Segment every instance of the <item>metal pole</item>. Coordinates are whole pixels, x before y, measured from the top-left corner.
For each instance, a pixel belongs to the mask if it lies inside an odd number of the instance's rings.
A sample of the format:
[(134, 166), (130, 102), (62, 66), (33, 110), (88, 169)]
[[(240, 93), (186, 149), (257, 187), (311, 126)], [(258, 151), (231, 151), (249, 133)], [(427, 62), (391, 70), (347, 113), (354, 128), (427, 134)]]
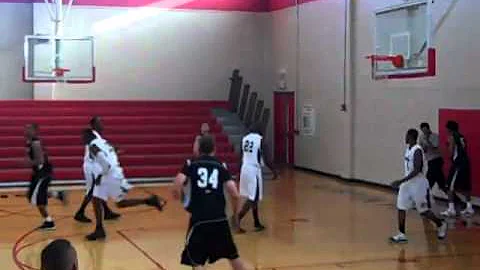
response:
[(62, 53), (62, 46), (61, 41), (58, 37), (63, 35), (63, 4), (62, 0), (54, 0), (56, 5), (55, 20), (54, 22), (55, 24), (55, 69), (64, 67), (62, 65), (61, 51)]

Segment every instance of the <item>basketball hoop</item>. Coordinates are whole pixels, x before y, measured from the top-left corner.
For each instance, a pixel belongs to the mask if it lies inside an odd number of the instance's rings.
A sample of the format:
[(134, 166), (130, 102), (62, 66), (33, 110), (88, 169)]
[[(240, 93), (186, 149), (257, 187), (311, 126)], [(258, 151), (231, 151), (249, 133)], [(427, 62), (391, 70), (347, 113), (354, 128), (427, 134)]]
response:
[(371, 55), (366, 57), (367, 59), (371, 59), (372, 63), (383, 61), (387, 62), (390, 61), (395, 68), (404, 68), (405, 64), (404, 57), (401, 55), (390, 56), (388, 55)]
[(58, 79), (58, 77), (63, 78), (65, 73), (68, 72), (70, 72), (70, 69), (62, 68), (54, 68), (53, 70), (52, 68), (52, 72)]

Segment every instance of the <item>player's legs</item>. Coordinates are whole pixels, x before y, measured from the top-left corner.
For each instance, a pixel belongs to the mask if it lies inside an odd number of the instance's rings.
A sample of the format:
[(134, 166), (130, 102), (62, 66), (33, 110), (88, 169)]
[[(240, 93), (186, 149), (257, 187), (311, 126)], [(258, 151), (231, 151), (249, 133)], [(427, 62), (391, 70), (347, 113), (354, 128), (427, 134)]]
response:
[(40, 214), (44, 221), (42, 225), (38, 227), (38, 229), (47, 230), (55, 230), (55, 224), (51, 216), (49, 215), (47, 206), (48, 204), (48, 188), (51, 181), (51, 177), (47, 175), (43, 175), (39, 173), (35, 173), (32, 175), (32, 179), (28, 193), (28, 197), (31, 204), (37, 207)]
[(406, 235), (406, 211), (412, 207), (412, 200), (410, 194), (411, 186), (406, 183), (400, 184), (399, 192), (397, 198), (397, 203), (398, 227), (399, 233), (391, 237), (390, 236), (390, 241), (394, 243), (404, 243), (408, 242)]
[(252, 213), (254, 221), (254, 225), (257, 231), (262, 231), (266, 228), (261, 224), (259, 217), (258, 208), (259, 208), (260, 190), (260, 185), (258, 177), (257, 180), (257, 185), (255, 199), (252, 205)]
[(465, 216), (471, 216), (474, 214), (474, 210), (472, 205), (471, 202), (471, 175), (470, 166), (463, 166), (460, 171), (461, 172), (460, 177), (459, 175), (461, 181), (458, 184), (458, 189), (465, 197), (466, 203), (466, 207), (465, 209), (461, 211), (461, 214)]
[(423, 179), (418, 179), (411, 187), (413, 192), (413, 196), (415, 203), (415, 207), (422, 217), (427, 219), (433, 222), (437, 227), (437, 235), (439, 239), (443, 239), (446, 237), (447, 229), (447, 223), (437, 217), (431, 210), (431, 196), (430, 191), (427, 180), (421, 181)]
[(456, 216), (455, 203), (454, 205), (455, 195), (455, 185), (458, 178), (458, 172), (457, 168), (453, 165), (452, 165), (449, 171), (448, 182), (447, 180), (448, 186), (448, 209), (440, 213), (443, 216), (451, 217), (455, 217)]
[(443, 165), (444, 163), (442, 158), (440, 157), (435, 159), (428, 162), (428, 169), (427, 178), (429, 182), (430, 188), (434, 188), (433, 187), (436, 182), (439, 188), (439, 189), (443, 191), (444, 193), (448, 195), (448, 190), (446, 184), (445, 177), (443, 171)]
[(76, 213), (74, 217), (74, 219), (80, 222), (85, 223), (90, 223), (91, 221), (92, 220), (85, 215), (85, 210), (89, 203), (92, 201), (93, 197), (93, 191), (94, 187), (93, 182), (88, 188), (88, 190), (85, 196), (84, 197), (80, 207)]
[[(74, 219), (80, 222), (86, 223), (90, 223), (91, 221), (85, 214), (85, 210), (88, 205), (92, 200), (93, 196), (94, 183), (95, 175), (95, 167), (94, 169), (95, 164), (90, 162), (86, 162), (83, 167), (86, 186), (86, 193), (79, 209), (75, 215)], [(118, 219), (121, 215), (112, 211), (108, 206), (106, 201), (102, 201), (105, 217), (104, 215), (105, 220), (113, 220)]]
[(251, 208), (253, 207), (254, 203), (252, 200), (245, 199), (243, 203), (239, 212), (237, 216), (237, 221), (236, 219), (237, 228), (235, 228), (237, 233), (245, 233), (245, 230), (241, 228), (241, 221)]
[(94, 195), (93, 199), (92, 199), (95, 216), (96, 224), (95, 231), (92, 233), (86, 236), (87, 241), (93, 241), (103, 239), (105, 239), (106, 235), (105, 230), (103, 224), (103, 205), (102, 201), (104, 201), (104, 199), (97, 197)]

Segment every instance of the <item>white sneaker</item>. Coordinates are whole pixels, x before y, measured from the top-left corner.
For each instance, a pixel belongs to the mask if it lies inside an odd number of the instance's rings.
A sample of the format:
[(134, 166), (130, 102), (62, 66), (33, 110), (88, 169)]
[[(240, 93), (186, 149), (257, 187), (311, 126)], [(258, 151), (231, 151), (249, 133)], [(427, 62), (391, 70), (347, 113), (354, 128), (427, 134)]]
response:
[(461, 215), (466, 216), (473, 216), (475, 212), (473, 208), (469, 207), (465, 208), (462, 212), (461, 210)]
[(441, 239), (439, 240), (445, 239), (446, 235), (447, 235), (448, 227), (447, 223), (444, 221), (443, 221), (441, 226), (437, 228), (437, 235), (438, 239)]
[(440, 213), (440, 215), (447, 217), (454, 217), (456, 216), (456, 212), (455, 210), (447, 209), (447, 210)]
[(408, 240), (405, 234), (401, 233), (398, 233), (398, 234), (389, 238), (390, 242), (395, 243), (407, 243), (408, 241)]

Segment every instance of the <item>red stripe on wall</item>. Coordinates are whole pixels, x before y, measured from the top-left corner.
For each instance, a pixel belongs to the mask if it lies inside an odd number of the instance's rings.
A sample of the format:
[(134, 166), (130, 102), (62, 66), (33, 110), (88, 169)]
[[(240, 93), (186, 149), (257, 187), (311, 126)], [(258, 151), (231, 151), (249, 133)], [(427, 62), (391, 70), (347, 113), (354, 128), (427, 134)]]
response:
[[(93, 6), (116, 7), (142, 7), (146, 6), (157, 7), (161, 7), (175, 9), (207, 10), (232, 11), (264, 12), (268, 12), (268, 0), (75, 0), (74, 5), (83, 6)], [(12, 3), (17, 2), (32, 2), (32, 0), (0, 0), (0, 2), (8, 2)], [(43, 0), (33, 0), (33, 2), (43, 3)]]
[[(74, 5), (84, 6), (129, 7), (156, 6), (174, 9), (209, 10), (230, 11), (266, 12), (278, 10), (294, 6), (296, 5), (296, 0), (75, 0)], [(43, 3), (43, 0), (0, 0), (0, 3), (29, 3), (34, 2)], [(320, 0), (298, 0), (298, 4), (302, 4)], [(66, 3), (68, 1), (62, 0)]]
[[(274, 11), (291, 7), (296, 5), (296, 0), (269, 0), (269, 4), (268, 9), (270, 11)], [(320, 1), (318, 0), (298, 0), (298, 5), (302, 4), (315, 1)]]

